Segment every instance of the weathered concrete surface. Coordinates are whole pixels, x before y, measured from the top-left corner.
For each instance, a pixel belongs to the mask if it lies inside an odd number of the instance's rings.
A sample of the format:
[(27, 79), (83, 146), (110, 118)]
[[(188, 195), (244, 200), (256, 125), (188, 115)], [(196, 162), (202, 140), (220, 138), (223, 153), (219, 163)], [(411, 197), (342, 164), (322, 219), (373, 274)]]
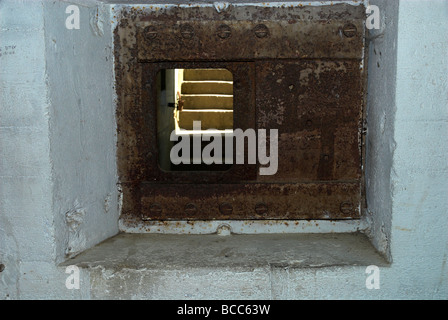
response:
[(69, 256), (78, 253), (116, 234), (119, 230), (116, 221), (119, 215), (116, 164), (116, 135), (114, 96), (114, 83), (112, 47), (112, 35), (109, 25), (109, 8), (90, 0), (79, 2), (80, 30), (65, 28), (67, 3), (60, 1), (43, 1), (45, 25), (45, 49), (48, 96), (50, 102), (49, 115), (53, 193), (54, 222), (56, 226), (56, 249), (58, 262)]
[(383, 258), (373, 249), (367, 237), (361, 234), (331, 234), (235, 235), (226, 236), (214, 235), (162, 235), (140, 234), (120, 234), (70, 260), (66, 261), (63, 265), (77, 265), (81, 267), (102, 267), (108, 269), (142, 269), (140, 268), (159, 270), (190, 268), (238, 268), (283, 267), (299, 267), (297, 268), (352, 265), (367, 266), (372, 264), (383, 266), (387, 264)]
[(341, 296), (355, 298), (356, 294), (365, 290), (365, 267), (371, 265), (387, 267), (387, 262), (378, 254), (363, 234), (350, 234), (242, 235), (172, 235), (120, 234), (66, 262), (61, 266), (76, 265), (81, 267), (82, 272), (89, 275), (92, 298), (97, 299), (193, 299), (282, 299), (294, 298), (309, 299), (316, 298), (319, 287), (317, 277), (327, 282), (328, 272), (342, 276), (340, 286), (353, 286), (353, 290)]
[(116, 176), (114, 139), (115, 127), (113, 97), (113, 65), (111, 53), (112, 40), (110, 28), (103, 28), (104, 16), (109, 23), (109, 9), (99, 7), (96, 1), (75, 1), (80, 10), (80, 30), (70, 30), (65, 27), (66, 9), (70, 3), (61, 1), (0, 0), (0, 234), (0, 262), (5, 268), (0, 274), (0, 299), (48, 299), (88, 297), (89, 293), (83, 290), (68, 291), (65, 285), (66, 273), (56, 265), (72, 253), (80, 252), (117, 233), (118, 229), (118, 191), (116, 187)]

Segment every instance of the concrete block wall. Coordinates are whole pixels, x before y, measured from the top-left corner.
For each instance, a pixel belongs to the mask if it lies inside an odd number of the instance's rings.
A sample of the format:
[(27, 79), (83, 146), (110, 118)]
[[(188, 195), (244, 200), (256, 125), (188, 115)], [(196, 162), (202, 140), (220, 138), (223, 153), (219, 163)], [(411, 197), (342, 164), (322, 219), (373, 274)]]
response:
[[(68, 258), (118, 233), (119, 193), (116, 186), (113, 51), (112, 42), (113, 4), (95, 1), (2, 0), (0, 4), (0, 262), (5, 268), (0, 274), (0, 299), (36, 299), (143, 298), (204, 298), (210, 284), (220, 283), (212, 298), (251, 298), (315, 299), (336, 298), (385, 299), (405, 298), (416, 299), (448, 299), (447, 259), (448, 251), (448, 86), (448, 1), (432, 0), (370, 1), (381, 8), (382, 28), (371, 32), (369, 39), (368, 129), (366, 174), (368, 211), (365, 216), (372, 244), (389, 258), (391, 266), (381, 269), (381, 290), (367, 290), (364, 285), (365, 278), (364, 267), (330, 267), (315, 269), (278, 270), (267, 278), (258, 270), (187, 269), (174, 272), (148, 272), (137, 291), (109, 291), (117, 286), (106, 283), (111, 271), (98, 269), (82, 273), (80, 290), (69, 290), (64, 286), (67, 275), (58, 265)], [(81, 26), (79, 30), (65, 29), (66, 7), (75, 3), (80, 9)], [(139, 270), (122, 270), (115, 279), (134, 279), (133, 275), (143, 276)], [(157, 288), (156, 294), (149, 295), (144, 286)]]
[(448, 285), (447, 253), (448, 243), (448, 140), (448, 39), (448, 1), (437, 0), (430, 3), (422, 1), (400, 1), (397, 50), (396, 109), (394, 127), (395, 146), (391, 176), (392, 196), (393, 200), (392, 213), (391, 251), (393, 260), (403, 268), (398, 279), (405, 278), (400, 283), (401, 291), (436, 297), (447, 297)]

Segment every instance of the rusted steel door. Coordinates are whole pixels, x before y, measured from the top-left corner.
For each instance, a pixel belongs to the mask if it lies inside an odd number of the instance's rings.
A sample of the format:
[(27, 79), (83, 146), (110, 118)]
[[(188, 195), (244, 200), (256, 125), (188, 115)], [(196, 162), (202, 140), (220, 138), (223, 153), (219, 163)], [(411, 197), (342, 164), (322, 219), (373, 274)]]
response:
[[(281, 219), (359, 219), (362, 202), (363, 174), (363, 139), (362, 135), (365, 73), (364, 68), (364, 29), (365, 7), (345, 4), (319, 7), (231, 7), (219, 12), (214, 7), (207, 7), (125, 10), (115, 33), (118, 112), (118, 159), (120, 183), (123, 193), (123, 222), (129, 224), (150, 220)], [(169, 172), (160, 169), (157, 162), (158, 155), (156, 121), (156, 75), (161, 70), (175, 68), (185, 69), (206, 68), (225, 68), (233, 73), (234, 129), (278, 129), (278, 169), (276, 175), (259, 175), (259, 164), (234, 164), (229, 171)]]

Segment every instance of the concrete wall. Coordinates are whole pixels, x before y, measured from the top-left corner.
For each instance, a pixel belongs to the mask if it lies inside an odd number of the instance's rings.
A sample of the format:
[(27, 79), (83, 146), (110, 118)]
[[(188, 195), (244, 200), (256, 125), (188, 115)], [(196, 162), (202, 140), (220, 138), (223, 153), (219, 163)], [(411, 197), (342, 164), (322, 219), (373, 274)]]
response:
[(53, 191), (53, 212), (55, 216), (57, 247), (57, 261), (61, 261), (84, 250), (117, 233), (118, 203), (116, 156), (116, 136), (112, 39), (109, 8), (98, 4), (94, 1), (81, 1), (77, 4), (80, 9), (80, 29), (65, 29), (67, 3), (59, 1), (54, 2), (44, 1), (45, 37), (45, 49), (48, 95), (50, 106), (50, 137)]
[[(66, 290), (64, 269), (56, 266), (67, 258), (94, 245), (118, 232), (119, 196), (116, 184), (112, 39), (110, 6), (94, 1), (32, 1), (2, 0), (0, 6), (0, 262), (6, 267), (0, 274), (0, 299), (99, 298), (103, 297), (162, 298), (277, 298), (296, 299), (349, 298), (376, 299), (381, 298), (448, 299), (447, 259), (448, 249), (448, 138), (448, 82), (448, 1), (403, 0), (399, 1), (371, 0), (381, 8), (382, 29), (373, 31), (370, 36), (367, 155), (367, 193), (368, 211), (366, 221), (373, 245), (392, 261), (391, 267), (381, 268), (381, 290), (365, 289), (365, 267), (337, 267), (284, 269), (267, 275), (263, 270), (192, 269), (143, 273), (139, 270), (121, 270), (114, 279), (118, 284), (105, 283), (112, 271), (98, 269), (82, 272), (81, 290)], [(79, 30), (65, 29), (66, 5), (76, 3), (80, 9), (81, 25)], [(106, 292), (126, 283), (134, 273), (143, 279), (133, 292)], [(145, 286), (157, 287), (156, 294), (148, 295)], [(206, 294), (211, 284), (217, 286), (212, 296)]]
[(448, 2), (442, 0), (428, 1), (400, 1), (398, 26), (396, 91), (396, 110), (394, 124), (394, 135), (395, 145), (391, 175), (392, 207), (392, 219), (390, 244), (392, 257), (395, 264), (398, 287), (402, 293), (432, 297), (447, 297), (448, 287), (447, 283), (448, 277), (447, 257), (448, 251), (448, 141), (447, 137), (448, 131)]
[(394, 133), (394, 125), (396, 109), (395, 105), (397, 61), (398, 13), (399, 1), (374, 1), (369, 2), (381, 8), (381, 21), (379, 30), (373, 29), (369, 31), (369, 39), (367, 43), (369, 47), (367, 111), (366, 115), (368, 126), (366, 142), (366, 199), (367, 209), (365, 215), (369, 225), (369, 234), (375, 247), (386, 255), (391, 261), (390, 242), (392, 227), (392, 194), (391, 173), (395, 146)]
[(113, 81), (112, 40), (109, 24), (109, 9), (98, 6), (96, 2), (79, 1), (81, 24), (80, 30), (67, 30), (65, 26), (67, 2), (21, 0), (0, 1), (0, 112), (1, 116), (0, 195), (0, 260), (6, 267), (1, 274), (0, 289), (0, 298), (57, 298), (84, 295), (82, 290), (69, 292), (65, 287), (66, 273), (56, 265), (68, 257), (96, 244), (118, 232), (118, 193), (116, 185), (115, 144), (115, 133)]

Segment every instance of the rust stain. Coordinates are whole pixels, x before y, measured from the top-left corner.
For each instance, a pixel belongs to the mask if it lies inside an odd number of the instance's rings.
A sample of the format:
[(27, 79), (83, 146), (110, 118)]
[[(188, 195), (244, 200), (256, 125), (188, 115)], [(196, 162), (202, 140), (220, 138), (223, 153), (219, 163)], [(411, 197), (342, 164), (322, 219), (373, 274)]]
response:
[[(358, 183), (310, 184), (265, 184), (261, 183), (241, 184), (192, 184), (185, 188), (178, 184), (166, 184), (144, 183), (141, 189), (141, 205), (145, 220), (218, 220), (251, 219), (274, 220), (325, 219), (330, 211), (332, 219), (345, 219), (360, 215), (357, 211), (344, 212), (340, 211), (340, 204), (350, 201), (359, 201), (359, 187)], [(261, 197), (270, 210), (268, 216), (257, 214), (256, 209)], [(198, 209), (193, 216), (185, 213), (184, 208), (186, 203), (194, 203)], [(164, 210), (155, 212), (150, 209), (155, 203)], [(221, 210), (221, 204), (231, 205), (232, 211)], [(328, 196), (328, 189), (331, 189), (331, 196)]]

